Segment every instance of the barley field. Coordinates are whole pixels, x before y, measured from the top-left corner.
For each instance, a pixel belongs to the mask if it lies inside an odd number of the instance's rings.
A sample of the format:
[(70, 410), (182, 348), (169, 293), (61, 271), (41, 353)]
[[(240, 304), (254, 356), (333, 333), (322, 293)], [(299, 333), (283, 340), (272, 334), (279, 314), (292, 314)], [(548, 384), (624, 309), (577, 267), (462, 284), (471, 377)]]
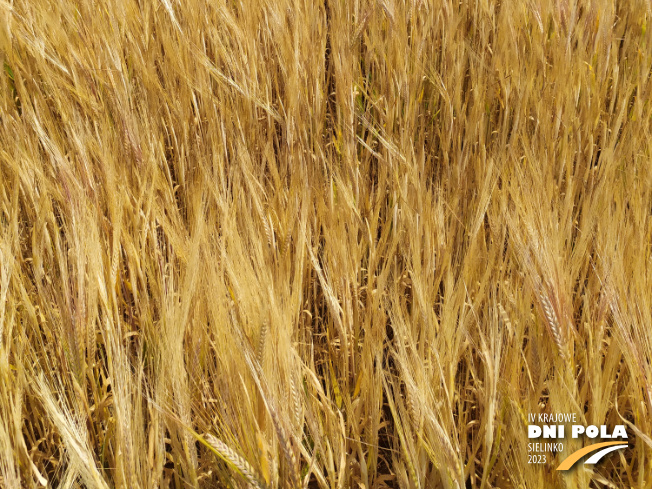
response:
[[(648, 1), (534, 0), (0, 0), (0, 488), (292, 488), (327, 489), (652, 488), (652, 35), (647, 26), (652, 10)], [(566, 437), (562, 440), (528, 438), (532, 418), (570, 412), (581, 426), (625, 427), (628, 445), (596, 463), (556, 470), (566, 456), (602, 438)], [(551, 450), (533, 464), (531, 442), (563, 442), (563, 450)]]

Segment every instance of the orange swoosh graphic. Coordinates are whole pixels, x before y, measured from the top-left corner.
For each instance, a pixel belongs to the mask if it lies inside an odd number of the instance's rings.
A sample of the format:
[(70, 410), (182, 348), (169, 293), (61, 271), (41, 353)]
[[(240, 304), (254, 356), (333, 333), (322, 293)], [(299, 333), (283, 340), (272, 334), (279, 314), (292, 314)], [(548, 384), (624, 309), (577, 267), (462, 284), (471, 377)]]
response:
[(606, 442), (590, 445), (579, 450), (578, 450), (567, 457), (559, 466), (556, 470), (560, 471), (564, 471), (569, 469), (581, 458), (587, 454), (601, 448), (616, 445), (622, 445), (627, 443), (623, 441), (616, 441), (614, 442)]

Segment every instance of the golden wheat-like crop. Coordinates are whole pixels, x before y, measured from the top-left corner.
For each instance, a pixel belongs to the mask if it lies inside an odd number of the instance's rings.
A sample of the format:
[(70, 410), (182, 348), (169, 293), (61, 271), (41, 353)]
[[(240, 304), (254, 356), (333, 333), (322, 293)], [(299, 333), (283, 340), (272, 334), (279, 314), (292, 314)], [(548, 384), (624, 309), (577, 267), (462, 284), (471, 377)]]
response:
[[(648, 1), (273, 0), (0, 0), (0, 488), (290, 488), (294, 489), (473, 488), (652, 488), (652, 35), (646, 26), (652, 10)], [(564, 458), (591, 440), (566, 438), (561, 452), (548, 452), (545, 463), (531, 463), (527, 424), (537, 414), (574, 413), (582, 425), (626, 426), (628, 446), (593, 465), (580, 464), (565, 472), (555, 470)]]

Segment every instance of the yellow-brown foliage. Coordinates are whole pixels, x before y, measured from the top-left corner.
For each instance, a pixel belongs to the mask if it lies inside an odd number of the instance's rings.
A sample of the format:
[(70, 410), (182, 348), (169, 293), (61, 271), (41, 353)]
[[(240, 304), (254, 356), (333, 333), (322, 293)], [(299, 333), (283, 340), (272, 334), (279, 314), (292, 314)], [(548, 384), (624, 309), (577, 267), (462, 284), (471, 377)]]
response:
[[(0, 486), (9, 489), (48, 487), (75, 488), (435, 488), (652, 487), (652, 138), (652, 46), (649, 2), (382, 0), (0, 0)], [(581, 464), (564, 474), (555, 470), (563, 458), (584, 443), (567, 439), (565, 450), (540, 465), (528, 464), (528, 413), (576, 412), (583, 424), (627, 425), (629, 446), (593, 466)]]

